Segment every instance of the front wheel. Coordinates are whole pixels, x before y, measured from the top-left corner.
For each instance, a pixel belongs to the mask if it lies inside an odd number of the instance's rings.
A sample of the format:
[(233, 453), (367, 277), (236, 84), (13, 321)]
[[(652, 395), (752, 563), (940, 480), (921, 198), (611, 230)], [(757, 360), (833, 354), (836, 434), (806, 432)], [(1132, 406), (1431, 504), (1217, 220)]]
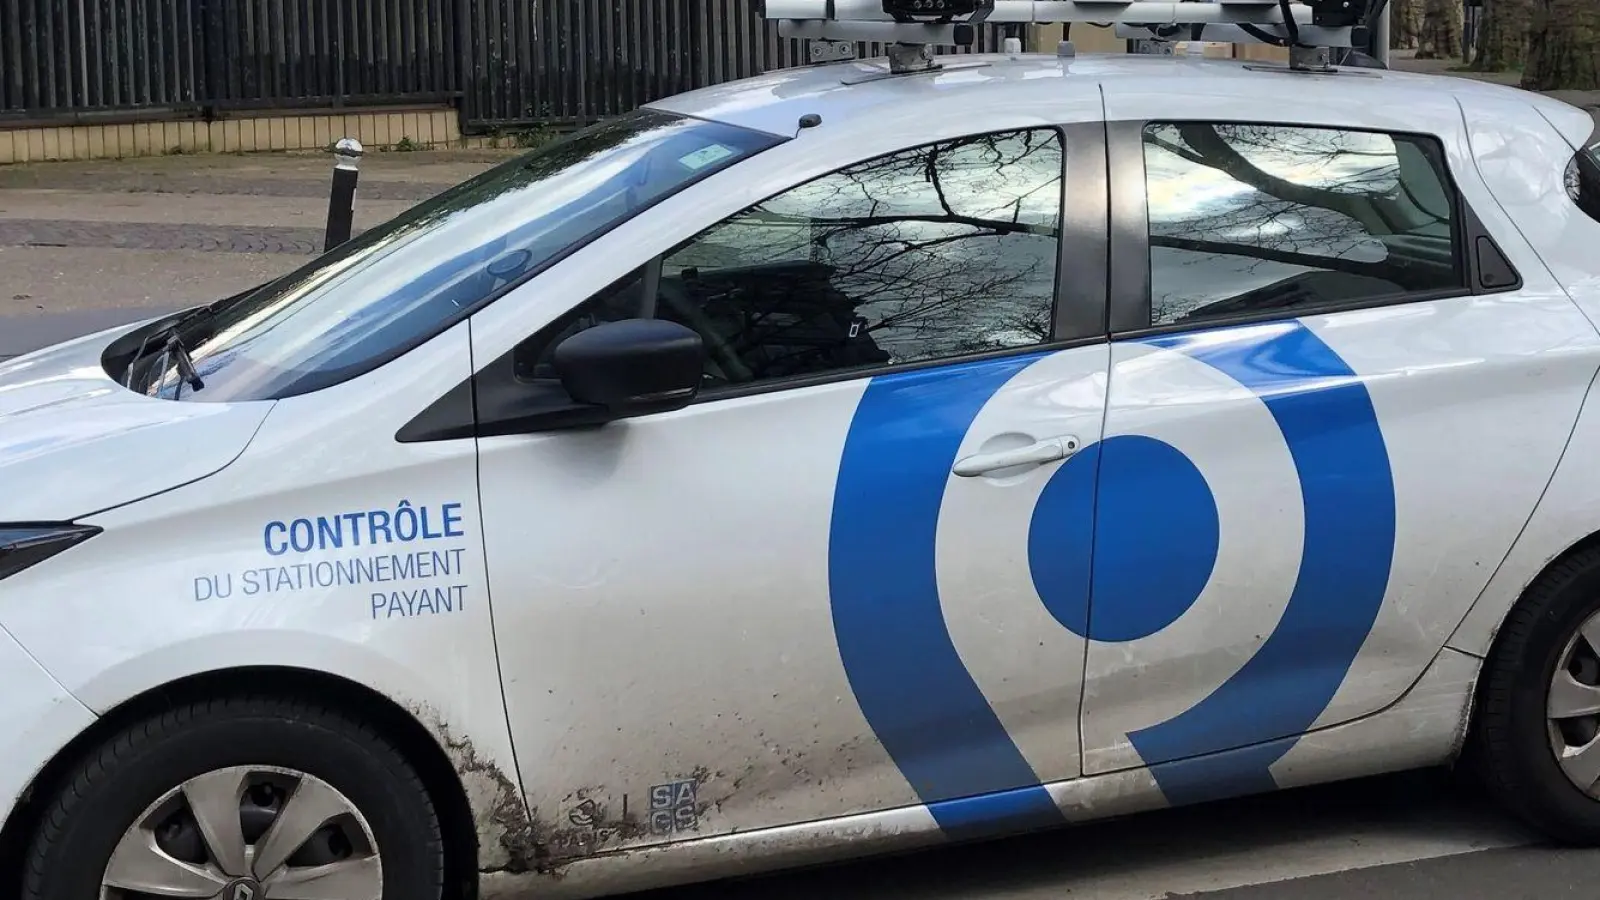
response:
[(1501, 804), (1539, 830), (1560, 841), (1587, 846), (1600, 845), (1600, 551), (1586, 551), (1560, 562), (1531, 587), (1504, 623), (1494, 652), (1486, 663), (1472, 750), (1486, 784)]
[(393, 745), (367, 726), (336, 711), (297, 701), (271, 698), (228, 698), (188, 705), (132, 726), (96, 749), (69, 779), (45, 813), (26, 860), (22, 900), (153, 900), (157, 898), (221, 898), (225, 900), (440, 900), (444, 854), (439, 822), (422, 780)]

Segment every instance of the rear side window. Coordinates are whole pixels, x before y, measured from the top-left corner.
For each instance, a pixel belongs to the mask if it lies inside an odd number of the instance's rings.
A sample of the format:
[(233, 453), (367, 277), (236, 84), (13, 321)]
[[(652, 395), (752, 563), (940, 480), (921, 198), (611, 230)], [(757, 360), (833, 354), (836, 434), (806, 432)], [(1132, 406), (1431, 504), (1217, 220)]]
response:
[(1596, 129), (1588, 144), (1573, 158), (1567, 173), (1567, 190), (1574, 202), (1591, 218), (1600, 221), (1600, 112), (1595, 113)]
[(1282, 311), (1293, 316), (1303, 309), (1392, 301), (1467, 289), (1467, 267), (1461, 255), (1455, 193), (1437, 143), (1426, 137), (1318, 127), (1200, 122), (1151, 123), (1144, 134), (1150, 224), (1152, 325), (1164, 326)]

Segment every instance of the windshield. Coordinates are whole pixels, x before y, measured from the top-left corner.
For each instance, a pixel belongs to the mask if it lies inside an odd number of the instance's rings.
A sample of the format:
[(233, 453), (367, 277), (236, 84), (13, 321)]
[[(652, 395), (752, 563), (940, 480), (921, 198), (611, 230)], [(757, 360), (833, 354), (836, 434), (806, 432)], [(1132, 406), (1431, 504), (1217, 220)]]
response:
[(731, 126), (644, 109), (592, 127), (499, 166), (359, 236), (303, 268), (193, 320), (179, 335), (190, 355), (198, 382), (182, 377), (173, 354), (155, 346), (142, 366), (136, 361), (127, 383), (150, 396), (217, 402), (282, 398), (317, 390), (369, 371), (436, 335), (486, 303), (629, 218), (684, 187), (781, 142), (782, 138)]

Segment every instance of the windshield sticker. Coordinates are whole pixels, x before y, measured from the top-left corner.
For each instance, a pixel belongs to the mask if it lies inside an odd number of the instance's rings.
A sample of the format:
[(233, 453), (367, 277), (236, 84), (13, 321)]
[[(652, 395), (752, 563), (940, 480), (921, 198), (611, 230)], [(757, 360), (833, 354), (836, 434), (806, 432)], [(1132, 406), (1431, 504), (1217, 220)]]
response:
[(720, 144), (714, 144), (683, 157), (678, 161), (683, 165), (693, 171), (697, 171), (727, 158), (735, 154), (735, 150)]
[[(198, 577), (193, 581), (194, 601), (199, 602), (354, 587), (365, 588), (372, 620), (464, 612), (468, 584), (463, 580), (466, 557), (463, 505), (459, 503), (415, 507), (404, 499), (396, 507), (269, 522), (261, 530), (262, 547), (268, 557), (259, 566)], [(301, 556), (346, 550), (335, 558), (304, 560)], [(463, 546), (432, 543), (449, 541)]]

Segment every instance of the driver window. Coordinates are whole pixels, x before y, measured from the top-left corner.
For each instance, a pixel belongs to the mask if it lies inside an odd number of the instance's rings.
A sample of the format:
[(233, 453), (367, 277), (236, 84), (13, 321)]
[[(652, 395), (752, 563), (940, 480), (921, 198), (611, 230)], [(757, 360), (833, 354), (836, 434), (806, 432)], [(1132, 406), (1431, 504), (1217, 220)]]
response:
[[(562, 338), (588, 324), (616, 319), (638, 300), (639, 311), (685, 325), (701, 334), (708, 350), (707, 387), (740, 385), (965, 356), (1047, 343), (1052, 332), (1063, 191), (1064, 146), (1057, 130), (1039, 129), (969, 137), (892, 154), (817, 179), (740, 212), (664, 254), (655, 278), (647, 267), (586, 304), (557, 328)], [(553, 377), (547, 362), (557, 340), (539, 339), (533, 365), (541, 377)], [(657, 287), (646, 303), (643, 285), (653, 281)]]

